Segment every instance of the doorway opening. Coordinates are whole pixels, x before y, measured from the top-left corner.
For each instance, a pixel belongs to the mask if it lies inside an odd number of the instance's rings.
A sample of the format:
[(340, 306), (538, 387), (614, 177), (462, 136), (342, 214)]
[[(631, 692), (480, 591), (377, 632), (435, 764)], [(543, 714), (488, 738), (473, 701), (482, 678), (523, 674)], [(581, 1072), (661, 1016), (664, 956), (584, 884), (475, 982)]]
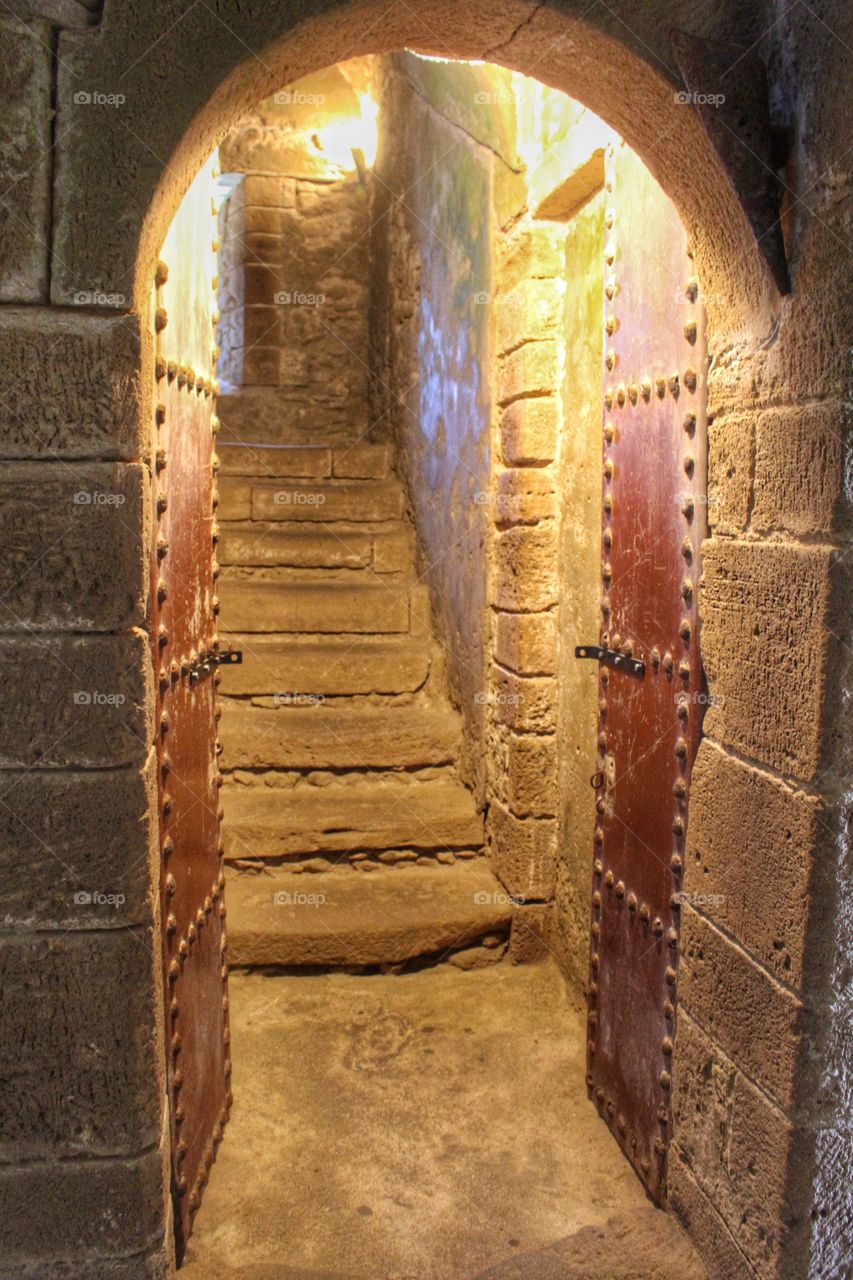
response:
[[(677, 930), (689, 770), (699, 737), (702, 690), (695, 600), (704, 495), (704, 325), (683, 231), (670, 203), (623, 141), (578, 102), (512, 71), (403, 53), (350, 60), (281, 89), (233, 128), (186, 196), (163, 247), (151, 312), (158, 339), (158, 482), (153, 584), (159, 687), (165, 979), (176, 1224), (189, 1275), (510, 1276), (516, 1258), (546, 1250), (608, 1260), (608, 1221), (638, 1257), (663, 1232), (672, 1246), (663, 1275), (703, 1274), (673, 1221), (647, 1206), (643, 1185), (663, 1203), (671, 1110)], [(658, 642), (658, 619), (673, 613), (672, 642)], [(653, 1011), (652, 1044), (630, 1020)], [(552, 1118), (536, 1093), (551, 1079)], [(660, 244), (668, 245), (664, 288), (659, 290)]]

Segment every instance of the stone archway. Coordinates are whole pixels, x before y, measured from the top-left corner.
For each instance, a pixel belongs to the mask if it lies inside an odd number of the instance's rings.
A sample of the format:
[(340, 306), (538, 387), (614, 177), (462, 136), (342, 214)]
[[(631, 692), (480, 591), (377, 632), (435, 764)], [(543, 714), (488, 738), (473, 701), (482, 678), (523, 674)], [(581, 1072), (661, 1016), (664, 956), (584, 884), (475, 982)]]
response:
[[(206, 151), (247, 105), (290, 79), (353, 54), (403, 47), (504, 63), (570, 92), (621, 132), (676, 203), (691, 235), (710, 318), (712, 431), (710, 485), (719, 513), (705, 555), (705, 654), (715, 705), (697, 779), (692, 854), (724, 888), (731, 905), (724, 921), (701, 920), (684, 997), (694, 1033), (681, 1039), (675, 1075), (688, 1085), (679, 1187), (672, 1201), (701, 1245), (741, 1275), (749, 1232), (766, 1242), (759, 1275), (802, 1266), (809, 1246), (825, 1272), (844, 1258), (843, 1118), (849, 1101), (835, 1084), (850, 1033), (842, 1015), (842, 908), (849, 895), (843, 849), (835, 835), (844, 741), (832, 696), (844, 674), (829, 641), (846, 627), (834, 545), (845, 540), (841, 496), (844, 304), (834, 286), (842, 218), (836, 185), (820, 179), (834, 158), (830, 139), (844, 122), (832, 72), (840, 47), (785, 20), (765, 41), (780, 124), (813, 107), (814, 132), (801, 138), (788, 240), (795, 268), (793, 296), (780, 300), (722, 166), (696, 113), (682, 105), (667, 32), (681, 17), (677, 3), (624, 18), (605, 7), (455, 4), (419, 6), (333, 5), (300, 24), (288, 5), (267, 5), (248, 17), (237, 4), (173, 14), (152, 3), (107, 13), (98, 31), (61, 33), (56, 68), (34, 60), (32, 111), (46, 121), (58, 73), (51, 289), (42, 269), (4, 295), (14, 306), (0, 313), (12, 418), (6, 456), (27, 461), (8, 468), (9, 544), (18, 550), (4, 585), (7, 661), (19, 672), (46, 651), (58, 705), (66, 705), (86, 670), (127, 689), (132, 715), (111, 709), (109, 723), (69, 721), (62, 743), (41, 716), (42, 683), (33, 682), (31, 723), (18, 713), (4, 764), (35, 775), (16, 790), (14, 821), (55, 841), (39, 816), (48, 804), (67, 830), (83, 831), (67, 891), (89, 876), (157, 860), (150, 833), (151, 775), (144, 772), (152, 691), (144, 653), (146, 524), (142, 499), (150, 450), (145, 287), (163, 231)], [(164, 1229), (156, 966), (136, 950), (153, 925), (145, 877), (138, 877), (118, 927), (46, 893), (31, 871), (8, 950), (12, 982), (37, 994), (35, 1019), (24, 1000), (36, 1071), (60, 1056), (98, 1097), (97, 1123), (81, 1130), (64, 1114), (69, 1089), (47, 1072), (48, 1100), (28, 1133), (12, 1132), (5, 1180), (11, 1219), (36, 1225), (9, 1238), (21, 1276), (30, 1258), (43, 1275), (61, 1259), (102, 1257), (109, 1275), (162, 1274)], [(91, 768), (109, 768), (113, 811), (143, 820), (122, 834), (105, 871), (92, 857)], [(74, 492), (107, 488), (122, 498), (122, 521), (54, 523)], [(695, 18), (708, 38), (739, 32), (744, 50), (761, 34), (722, 7), (708, 4)], [(87, 993), (87, 1018), (54, 1028), (69, 969)], [(45, 34), (32, 22), (8, 34), (26, 51)], [(801, 82), (789, 79), (794, 50), (803, 52)], [(723, 1128), (728, 1164), (722, 1173), (717, 1128)], [(37, 233), (34, 257), (48, 262), (44, 237)], [(91, 1044), (103, 1045), (98, 1068), (91, 1064)], [(769, 879), (774, 893), (754, 904)], [(818, 1164), (832, 1150), (833, 1170)]]

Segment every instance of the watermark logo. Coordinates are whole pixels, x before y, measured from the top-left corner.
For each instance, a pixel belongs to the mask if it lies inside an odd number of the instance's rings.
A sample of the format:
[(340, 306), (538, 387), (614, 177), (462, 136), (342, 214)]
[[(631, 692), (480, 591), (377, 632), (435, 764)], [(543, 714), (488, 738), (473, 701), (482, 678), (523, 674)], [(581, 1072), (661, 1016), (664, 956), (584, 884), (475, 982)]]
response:
[(310, 93), (299, 90), (286, 89), (276, 92), (273, 96), (273, 102), (278, 106), (301, 105), (323, 105), (326, 100), (326, 95), (322, 93)]
[(522, 895), (513, 895), (498, 891), (491, 892), (483, 891), (473, 894), (473, 900), (476, 905), (520, 906), (524, 905), (526, 900)]
[(675, 695), (675, 700), (676, 704), (692, 704), (705, 707), (722, 707), (725, 702), (725, 697), (721, 694), (715, 694), (704, 691), (697, 691), (689, 694), (684, 692), (680, 692)]
[(280, 691), (273, 694), (273, 701), (275, 706), (292, 706), (309, 707), (321, 705), (326, 701), (323, 694), (288, 691)]
[(274, 501), (275, 505), (310, 506), (322, 506), (326, 500), (326, 495), (322, 493), (298, 491), (277, 491), (274, 495)]
[(126, 96), (121, 93), (107, 93), (100, 91), (76, 91), (73, 96), (74, 105), (87, 105), (121, 107), (126, 101)]
[(685, 91), (679, 91), (674, 94), (674, 102), (679, 105), (708, 105), (718, 108), (724, 104), (726, 100), (725, 94), (714, 94)]
[(73, 295), (73, 301), (74, 305), (86, 306), (119, 308), (127, 306), (127, 296), (120, 293), (111, 293), (95, 290), (78, 290)]
[(287, 891), (277, 891), (273, 896), (274, 906), (305, 906), (318, 907), (324, 905), (326, 901), (325, 895), (321, 893), (311, 893)]
[(476, 305), (487, 305), (492, 301), (492, 297), (488, 290), (483, 290), (476, 292), (473, 296), (473, 300)]
[(122, 706), (127, 702), (126, 695), (119, 693), (105, 693), (98, 691), (91, 691), (79, 690), (74, 692), (73, 698), (74, 704), (81, 706)]
[(481, 691), (474, 694), (474, 702), (479, 705), (521, 705), (525, 699), (522, 693), (510, 693), (500, 690), (485, 692)]
[(126, 896), (121, 893), (117, 893), (97, 891), (76, 891), (74, 895), (74, 903), (79, 906), (93, 906), (118, 908), (126, 902)]
[(77, 506), (120, 506), (124, 504), (127, 497), (121, 493), (106, 493), (98, 491), (77, 491), (73, 496), (73, 504)]
[(511, 107), (515, 105), (517, 100), (515, 95), (508, 91), (504, 90), (494, 90), (492, 91), (481, 91), (474, 94), (473, 99), (474, 103), (478, 105), (501, 106)]
[(274, 296), (275, 303), (279, 305), (310, 306), (314, 307), (323, 305), (326, 300), (326, 295), (322, 293), (317, 293), (297, 291), (277, 291)]
[(686, 905), (698, 908), (719, 908), (724, 906), (727, 900), (727, 896), (723, 894), (713, 894), (693, 893), (681, 891), (673, 895), (673, 900), (676, 905)]

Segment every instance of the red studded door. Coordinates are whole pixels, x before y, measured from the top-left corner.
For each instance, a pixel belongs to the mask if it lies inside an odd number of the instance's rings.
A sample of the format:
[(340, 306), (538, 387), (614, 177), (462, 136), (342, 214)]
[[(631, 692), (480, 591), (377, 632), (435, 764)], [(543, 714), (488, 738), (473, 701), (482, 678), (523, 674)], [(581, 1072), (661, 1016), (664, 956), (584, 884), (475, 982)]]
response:
[(637, 157), (624, 145), (610, 149), (606, 166), (602, 567), (601, 632), (595, 654), (599, 661), (599, 714), (589, 996), (588, 1085), (593, 1099), (654, 1198), (665, 1200), (674, 1024), (679, 962), (679, 905), (691, 769), (699, 739), (704, 698), (697, 611), (697, 587), (706, 512), (706, 356), (703, 311), (684, 232), (675, 209)]
[(160, 872), (168, 1087), (177, 1255), (181, 1259), (227, 1117), (230, 1100), (223, 878), (219, 831), (215, 687), (217, 658), (214, 542), (215, 538), (213, 334), (213, 227), (210, 204), (212, 181), (209, 168), (202, 171), (177, 214), (162, 251), (155, 289), (156, 366), (156, 432), (153, 474), (155, 545), (152, 562), (153, 645), (158, 686), (157, 719), (161, 865)]

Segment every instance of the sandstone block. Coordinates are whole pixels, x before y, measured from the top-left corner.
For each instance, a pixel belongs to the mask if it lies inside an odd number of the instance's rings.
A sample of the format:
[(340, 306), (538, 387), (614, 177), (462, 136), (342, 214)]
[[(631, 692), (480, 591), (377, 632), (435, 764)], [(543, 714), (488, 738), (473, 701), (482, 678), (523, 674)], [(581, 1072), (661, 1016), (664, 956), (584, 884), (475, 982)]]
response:
[(494, 479), (493, 517), (497, 526), (506, 526), (535, 523), (544, 519), (553, 518), (557, 513), (557, 498), (553, 473), (550, 468), (511, 468), (498, 472)]
[(505, 355), (525, 342), (555, 335), (561, 321), (563, 310), (563, 302), (556, 280), (525, 279), (499, 297), (497, 305), (497, 352), (499, 356)]
[(551, 279), (561, 276), (565, 269), (565, 229), (560, 226), (528, 225), (509, 238), (502, 250), (499, 262), (499, 279), (502, 290), (511, 290), (520, 281), (528, 279)]
[(520, 819), (498, 803), (492, 802), (489, 809), (487, 829), (490, 841), (490, 856), (496, 873), (511, 895), (521, 901), (548, 900), (553, 897), (557, 854), (557, 822), (552, 819)]
[(335, 449), (333, 455), (333, 475), (342, 478), (356, 478), (379, 479), (385, 478), (389, 472), (391, 459), (389, 446), (382, 444), (360, 443), (348, 447)]
[(668, 1166), (668, 1206), (689, 1233), (699, 1253), (704, 1257), (714, 1260), (715, 1274), (714, 1280), (754, 1280), (755, 1272), (736, 1244), (733, 1236), (721, 1219), (713, 1203), (699, 1187), (682, 1159), (671, 1157)]
[(543, 613), (517, 614), (499, 613), (496, 617), (494, 656), (499, 663), (523, 675), (554, 675), (557, 669), (558, 641), (557, 619), (555, 614)]
[[(397, 528), (392, 528), (387, 531), (378, 532), (373, 535), (373, 568), (377, 573), (396, 572), (405, 572), (413, 568), (415, 561), (414, 537), (412, 531), (408, 526), (402, 524)], [(346, 537), (348, 543), (352, 535), (348, 533)]]
[(845, 408), (842, 402), (834, 400), (822, 404), (782, 410), (765, 410), (755, 416), (755, 502), (752, 515), (752, 527), (762, 532), (784, 530), (795, 535), (834, 533), (850, 511), (844, 509), (843, 469), (844, 465)]
[(320, 568), (364, 568), (370, 566), (373, 555), (374, 541), (370, 534), (348, 531), (340, 537), (331, 533), (315, 532), (310, 528), (296, 528), (257, 521), (250, 524), (223, 525), (216, 556), (222, 565), (275, 566), (313, 569)]
[(748, 528), (753, 491), (754, 445), (754, 419), (752, 415), (736, 415), (712, 423), (709, 429), (708, 487), (708, 523), (716, 534), (736, 535)]
[(829, 592), (830, 551), (827, 547), (714, 541), (704, 543), (704, 586), (700, 601), (703, 620), (703, 658), (713, 699), (705, 718), (705, 732), (780, 771), (807, 781), (813, 778), (819, 766), (821, 745), (821, 694), (829, 636), (825, 623)]
[(285, 585), (276, 580), (257, 578), (242, 580), (225, 577), (220, 582), (221, 616), (222, 630), (257, 631), (284, 633), (374, 633), (378, 634), (401, 633), (409, 630), (409, 593), (407, 588), (341, 584), (318, 586), (308, 583)]
[(149, 521), (147, 474), (142, 466), (87, 463), (70, 468), (61, 464), (16, 463), (5, 466), (0, 477), (0, 540), (4, 549), (0, 579), (0, 630), (111, 630), (145, 624), (148, 574)]
[(557, 533), (554, 525), (542, 525), (535, 528), (520, 527), (507, 530), (499, 534), (494, 543), (495, 554), (492, 601), (497, 608), (523, 612), (537, 612), (548, 609), (557, 603), (559, 596), (556, 567), (557, 561)]
[(132, 316), (103, 318), (45, 309), (11, 309), (0, 311), (0, 394), (4, 408), (0, 421), (0, 450), (3, 456), (22, 459), (50, 457), (136, 459), (145, 451), (147, 436), (138, 412), (141, 348), (138, 318)]
[[(0, 756), (1, 767), (29, 767), (36, 765), (99, 767), (143, 762), (153, 739), (151, 662), (147, 638), (140, 631), (107, 637), (47, 637), (37, 640), (21, 637), (0, 637), (0, 719), (5, 727)], [(25, 719), (19, 715), (22, 705), (30, 711)]]
[(515, 400), (502, 412), (500, 420), (501, 447), (504, 461), (512, 465), (533, 465), (551, 462), (556, 458), (560, 415), (558, 402), (554, 396), (539, 397)]
[(29, 19), (24, 21), (4, 16), (0, 23), (0, 96), (5, 104), (0, 129), (0, 155), (3, 159), (3, 194), (0, 200), (0, 302), (33, 302), (47, 300), (50, 211), (52, 102), (51, 29), (48, 23)]
[[(123, 1255), (142, 1254), (161, 1247), (166, 1230), (168, 1185), (164, 1185), (162, 1153), (156, 1149), (142, 1156), (92, 1161), (79, 1160), (28, 1165), (0, 1170), (0, 1247), (5, 1261), (14, 1266), (43, 1259), (43, 1269), (31, 1272), (29, 1276), (66, 1277), (120, 1280)], [(123, 1275), (141, 1277), (147, 1264), (138, 1259)], [(67, 1271), (56, 1260), (68, 1258)]]
[(679, 995), (682, 1005), (736, 1064), (767, 1092), (783, 1110), (790, 1111), (795, 1102), (794, 1086), (802, 1045), (803, 1012), (801, 1002), (711, 924), (686, 905), (681, 910), (682, 923), (680, 948)]
[(404, 511), (404, 496), (400, 484), (394, 480), (367, 484), (297, 484), (278, 488), (255, 486), (252, 491), (252, 515), (255, 520), (316, 521), (327, 523), (335, 521), (367, 522), (400, 519)]
[(159, 836), (149, 814), (156, 804), (155, 764), (152, 757), (144, 770), (128, 769), (80, 773), (53, 770), (34, 771), (22, 776), (6, 775), (4, 802), (0, 814), (2, 886), (0, 890), (0, 918), (20, 929), (112, 930), (151, 923), (150, 887)]
[(553, 395), (559, 386), (558, 348), (556, 342), (547, 340), (529, 341), (515, 350), (500, 363), (497, 381), (497, 395), (500, 405), (506, 405), (521, 397)]
[(289, 379), (282, 377), (282, 350), (278, 347), (257, 345), (252, 347), (244, 347), (242, 354), (242, 374), (241, 381), (242, 385), (267, 386), (275, 386)]
[(548, 942), (549, 920), (552, 909), (549, 905), (531, 903), (527, 905), (517, 906), (514, 911), (508, 950), (508, 958), (512, 964), (523, 964), (538, 963), (547, 959), (551, 954)]
[(233, 477), (229, 475), (223, 475), (217, 482), (219, 501), (217, 512), (218, 517), (221, 521), (234, 520), (247, 520), (251, 518), (252, 481), (248, 479)]
[(519, 732), (553, 733), (556, 729), (557, 697), (557, 680), (552, 677), (523, 677), (493, 664), (490, 696), (495, 720)]
[[(683, 1161), (695, 1181), (714, 1206), (743, 1254), (766, 1275), (781, 1274), (780, 1259), (785, 1242), (786, 1226), (796, 1219), (787, 1191), (788, 1169), (796, 1136), (793, 1126), (737, 1069), (733, 1063), (681, 1008), (679, 1012), (673, 1070), (673, 1137), (675, 1158)], [(776, 1230), (767, 1231), (768, 1222), (778, 1224)]]
[[(7, 937), (0, 948), (0, 974), (6, 1031), (0, 1050), (0, 1077), (8, 1103), (0, 1120), (0, 1148), (4, 1161), (79, 1155), (109, 1156), (156, 1144), (160, 1138), (162, 1073), (152, 955), (148, 930), (117, 929), (52, 937)], [(12, 1226), (6, 1213), (0, 1213), (6, 1232), (31, 1229), (23, 1224)]]
[(509, 806), (514, 813), (520, 816), (545, 817), (554, 815), (557, 810), (557, 764), (556, 741), (553, 736), (511, 735), (508, 744), (508, 766), (507, 793)]
[(810, 900), (814, 852), (821, 817), (819, 801), (734, 758), (705, 739), (700, 749), (692, 774), (684, 890), (698, 908), (743, 942), (744, 946), (785, 983), (796, 988), (803, 980), (810, 915), (816, 908)]
[(412, 692), (422, 687), (429, 675), (431, 662), (429, 644), (408, 637), (328, 636), (322, 642), (302, 637), (283, 639), (277, 636), (237, 634), (230, 637), (234, 646), (243, 649), (243, 665), (223, 667), (221, 691), (225, 694), (244, 695), (272, 695), (280, 691), (298, 691), (329, 695)]
[(220, 474), (224, 476), (240, 476), (261, 479), (268, 477), (325, 478), (331, 474), (331, 450), (322, 447), (278, 446), (261, 446), (224, 442), (217, 447), (220, 460)]
[(296, 184), (294, 178), (253, 173), (247, 173), (242, 184), (243, 198), (247, 213), (250, 206), (258, 206), (281, 209), (293, 208), (295, 204), (295, 194)]

